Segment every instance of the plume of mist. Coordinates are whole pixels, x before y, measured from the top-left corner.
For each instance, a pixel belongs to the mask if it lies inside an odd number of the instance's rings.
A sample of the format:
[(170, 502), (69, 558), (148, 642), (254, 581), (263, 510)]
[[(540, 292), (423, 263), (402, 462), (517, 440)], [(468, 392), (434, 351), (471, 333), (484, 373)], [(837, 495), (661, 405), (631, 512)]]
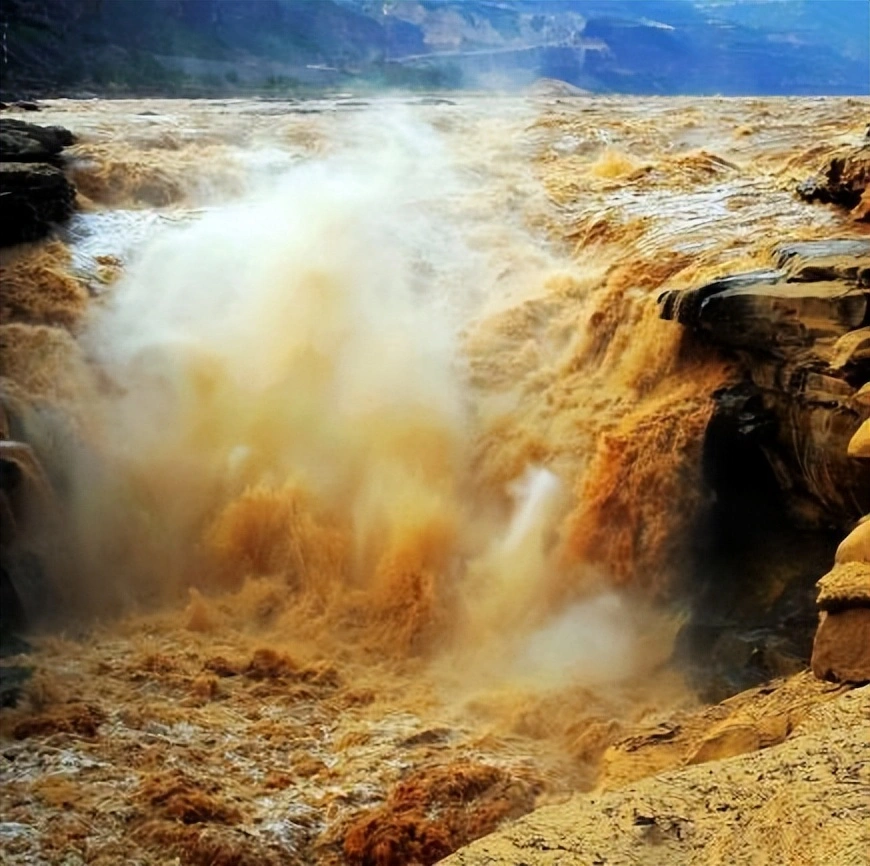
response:
[[(88, 411), (99, 434), (89, 459), (80, 456), (71, 486), (73, 559), (91, 583), (158, 590), (188, 583), (198, 570), (198, 537), (225, 504), (249, 487), (294, 484), (309, 491), (325, 510), (338, 513), (358, 535), (383, 535), (386, 527), (425, 524), (437, 508), (459, 508), (453, 499), (465, 421), (465, 398), (455, 362), (456, 313), (449, 288), (472, 279), (477, 263), (439, 208), (454, 186), (450, 164), (431, 130), (391, 114), (376, 117), (377, 128), (358, 126), (352, 147), (337, 148), (331, 157), (293, 165), (265, 191), (260, 184), (240, 202), (206, 211), (195, 221), (166, 229), (144, 248), (86, 330), (81, 343), (112, 386)], [(356, 538), (357, 549), (367, 548), (366, 538)]]
[(522, 627), (539, 614), (537, 607), (545, 595), (546, 573), (549, 566), (547, 542), (554, 525), (559, 503), (560, 482), (552, 472), (542, 467), (529, 467), (524, 475), (512, 485), (513, 509), (503, 535), (495, 535), (481, 556), (469, 565), (471, 604), (470, 615), (475, 635), (488, 634), (496, 641)]
[(511, 661), (510, 668), (521, 679), (554, 686), (571, 682), (591, 686), (621, 681), (631, 675), (637, 667), (639, 622), (625, 598), (609, 590), (576, 603), (555, 615), (521, 641)]

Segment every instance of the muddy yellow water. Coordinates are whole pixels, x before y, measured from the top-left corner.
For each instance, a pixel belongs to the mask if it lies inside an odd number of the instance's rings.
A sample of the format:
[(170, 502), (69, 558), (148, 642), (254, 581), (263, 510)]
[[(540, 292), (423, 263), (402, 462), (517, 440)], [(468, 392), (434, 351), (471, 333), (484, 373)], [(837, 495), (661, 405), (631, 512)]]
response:
[(618, 733), (694, 700), (667, 661), (682, 615), (676, 594), (703, 494), (699, 455), (714, 390), (735, 375), (729, 363), (658, 317), (657, 294), (739, 268), (763, 266), (780, 240), (858, 231), (847, 215), (798, 202), (791, 190), (838, 144), (861, 138), (867, 100), (655, 100), (460, 97), (445, 105), (397, 97), (362, 104), (340, 99), (306, 102), (56, 101), (39, 116), (77, 133), (68, 161), (82, 210), (58, 241), (3, 253), (2, 389), (19, 437), (31, 442), (57, 497), (25, 539), (46, 565), (41, 592), (19, 586), (25, 608), (46, 618), (23, 703), (3, 713), (1, 849), (5, 863), (429, 863), (535, 805), (595, 785), (597, 759)]

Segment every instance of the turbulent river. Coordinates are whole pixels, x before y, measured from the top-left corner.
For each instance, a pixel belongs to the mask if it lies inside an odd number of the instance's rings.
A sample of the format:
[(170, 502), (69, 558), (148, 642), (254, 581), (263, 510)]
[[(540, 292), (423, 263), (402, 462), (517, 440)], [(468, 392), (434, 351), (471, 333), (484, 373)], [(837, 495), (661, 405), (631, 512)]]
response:
[[(703, 498), (701, 446), (715, 391), (733, 375), (728, 363), (658, 313), (657, 295), (735, 269), (761, 266), (780, 237), (811, 238), (829, 231), (833, 216), (800, 203), (790, 191), (815, 163), (806, 129), (831, 140), (854, 133), (860, 112), (847, 100), (654, 100), (565, 98), (337, 99), (311, 102), (58, 101), (48, 103), (38, 119), (71, 128), (80, 142), (67, 151), (82, 208), (59, 240), (4, 254), (3, 390), (20, 437), (32, 443), (42, 465), (30, 481), (46, 498), (32, 543), (45, 565), (43, 583), (19, 586), (25, 610), (45, 621), (26, 707), (3, 714), (4, 733), (14, 735), (3, 771), (1, 852), (7, 863), (373, 864), (430, 863), (536, 805), (595, 787), (600, 756), (621, 732), (696, 701), (669, 658), (685, 615), (681, 594)], [(31, 732), (51, 735), (34, 747)]]

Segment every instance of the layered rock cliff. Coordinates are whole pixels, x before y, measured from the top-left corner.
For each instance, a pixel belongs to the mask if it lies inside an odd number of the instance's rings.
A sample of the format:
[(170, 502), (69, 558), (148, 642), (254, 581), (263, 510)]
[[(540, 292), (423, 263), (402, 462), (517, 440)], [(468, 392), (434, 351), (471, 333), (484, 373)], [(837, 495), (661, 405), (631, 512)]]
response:
[(770, 268), (726, 276), (690, 290), (665, 292), (659, 299), (663, 318), (677, 321), (737, 361), (742, 379), (716, 393), (716, 407), (705, 437), (706, 476), (713, 493), (703, 540), (699, 540), (694, 594), (694, 621), (685, 633), (684, 656), (714, 670), (736, 684), (749, 684), (736, 670), (760, 677), (786, 672), (808, 657), (815, 628), (814, 583), (829, 567), (839, 540), (870, 507), (870, 464), (850, 458), (848, 444), (870, 411), (860, 392), (870, 375), (870, 241), (858, 237), (782, 244), (774, 250)]
[(744, 381), (718, 395), (718, 419), (732, 419), (735, 433), (745, 441), (754, 440), (764, 455), (795, 519), (805, 525), (846, 527), (870, 507), (870, 467), (855, 464), (847, 455), (849, 441), (869, 412), (857, 395), (870, 376), (870, 240), (844, 239), (785, 244), (776, 249), (773, 268), (725, 277), (689, 291), (664, 293), (660, 300), (663, 318), (676, 320), (736, 356), (744, 372)]

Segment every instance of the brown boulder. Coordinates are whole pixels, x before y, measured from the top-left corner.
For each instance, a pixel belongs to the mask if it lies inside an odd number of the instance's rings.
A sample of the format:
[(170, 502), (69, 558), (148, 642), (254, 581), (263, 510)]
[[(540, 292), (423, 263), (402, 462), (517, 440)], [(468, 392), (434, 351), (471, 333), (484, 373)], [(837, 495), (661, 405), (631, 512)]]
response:
[(870, 682), (870, 607), (854, 607), (836, 612), (822, 612), (814, 643), (811, 664), (814, 674), (821, 679), (853, 683)]

